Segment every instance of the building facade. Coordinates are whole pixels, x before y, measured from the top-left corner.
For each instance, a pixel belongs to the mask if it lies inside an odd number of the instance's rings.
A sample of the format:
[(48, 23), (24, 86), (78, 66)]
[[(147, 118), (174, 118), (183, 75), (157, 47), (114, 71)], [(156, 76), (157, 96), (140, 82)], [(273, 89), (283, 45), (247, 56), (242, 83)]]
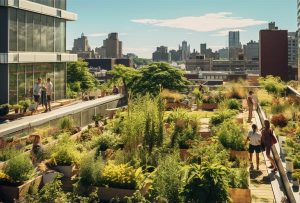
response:
[(288, 34), (287, 30), (280, 30), (274, 29), (272, 30), (261, 30), (259, 35), (260, 47), (260, 56), (259, 56), (261, 76), (266, 77), (264, 76), (270, 75), (277, 76), (281, 78), (282, 80), (286, 81), (289, 79), (288, 56)]
[(157, 47), (156, 51), (152, 54), (152, 60), (157, 62), (161, 61), (170, 62), (170, 55), (168, 51), (168, 47), (162, 46), (158, 47)]
[(182, 60), (184, 61), (188, 59), (191, 51), (190, 50), (190, 45), (188, 45), (187, 41), (183, 41), (181, 46), (179, 46), (179, 50), (181, 50), (182, 56)]
[(102, 58), (123, 58), (123, 43), (119, 39), (118, 33), (110, 33), (107, 39), (103, 40), (103, 45), (101, 48), (97, 48), (96, 51), (100, 56)]
[(54, 87), (54, 99), (56, 100), (65, 98), (66, 94), (66, 62), (77, 60), (77, 55), (66, 53), (66, 21), (74, 21), (78, 18), (76, 14), (66, 11), (66, 0), (48, 0), (38, 1), (18, 0), (10, 1), (2, 0), (0, 4), (0, 88), (1, 92), (0, 97), (0, 104), (8, 103), (13, 104), (26, 98), (32, 98), (32, 88), (35, 81), (40, 77), (44, 82), (48, 77), (53, 81)]
[(229, 45), (229, 59), (232, 60), (237, 60), (238, 58), (238, 56), (241, 51), (240, 34), (240, 32), (238, 31), (229, 31), (228, 39)]
[(245, 45), (244, 46), (244, 58), (247, 60), (259, 60), (259, 43), (252, 40)]
[(81, 37), (76, 39), (74, 39), (74, 45), (73, 43), (72, 53), (77, 54), (78, 57), (81, 58), (85, 59), (88, 58), (94, 58), (94, 51), (92, 51), (90, 46), (88, 40), (87, 36), (84, 35), (84, 33), (82, 33)]
[(298, 39), (297, 32), (289, 32), (288, 35), (288, 63), (291, 68), (296, 69), (297, 67), (298, 50)]
[(298, 70), (297, 78), (300, 82), (300, 33), (299, 35), (300, 31), (300, 0), (297, 0), (297, 17), (298, 33), (297, 38), (298, 38), (297, 42), (298, 48), (297, 64)]

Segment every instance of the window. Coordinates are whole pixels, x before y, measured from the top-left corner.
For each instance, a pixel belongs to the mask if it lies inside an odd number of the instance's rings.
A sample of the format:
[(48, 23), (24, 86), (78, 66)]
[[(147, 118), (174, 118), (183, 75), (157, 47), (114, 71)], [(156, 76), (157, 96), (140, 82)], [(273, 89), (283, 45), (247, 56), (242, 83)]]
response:
[(47, 52), (54, 52), (54, 18), (48, 16), (47, 19), (47, 31), (46, 35), (47, 41), (46, 39), (47, 43)]
[(65, 21), (57, 18), (55, 20), (55, 51), (58, 52), (65, 52), (65, 48), (66, 44), (65, 40), (66, 30), (65, 25)]
[(18, 93), (17, 88), (18, 77), (17, 70), (17, 64), (9, 64), (9, 103), (11, 104), (13, 104), (17, 103), (17, 97)]
[(27, 36), (26, 51), (33, 51), (33, 13), (29, 12), (27, 12), (26, 24), (27, 30)]
[(9, 50), (12, 51), (17, 51), (17, 20), (17, 10), (15, 9), (9, 9)]
[(18, 51), (25, 51), (26, 47), (26, 18), (25, 11), (21, 10), (18, 10)]
[(42, 52), (46, 52), (47, 50), (47, 16), (43, 15), (41, 15), (41, 50)]
[(40, 51), (41, 39), (41, 15), (37, 14), (33, 14), (33, 51), (38, 52)]
[(66, 10), (66, 0), (55, 0), (55, 7), (61, 9)]

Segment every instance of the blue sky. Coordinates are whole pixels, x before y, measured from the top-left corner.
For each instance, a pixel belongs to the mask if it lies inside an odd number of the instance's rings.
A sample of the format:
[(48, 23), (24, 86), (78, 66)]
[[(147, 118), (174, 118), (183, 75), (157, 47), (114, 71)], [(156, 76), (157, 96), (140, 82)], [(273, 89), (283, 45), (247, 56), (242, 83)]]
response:
[(241, 42), (246, 43), (252, 39), (257, 41), (259, 37), (258, 31), (267, 27), (267, 22), (274, 21), (280, 29), (286, 29), (290, 31), (295, 31), (297, 26), (296, 18), (296, 0), (68, 0), (68, 10), (77, 13), (79, 18), (77, 22), (69, 22), (67, 26), (67, 49), (72, 48), (74, 38), (78, 38), (82, 32), (89, 37), (89, 41), (92, 48), (98, 47), (102, 46), (102, 42), (110, 32), (116, 32), (120, 33), (120, 38), (123, 42), (123, 53), (133, 52), (142, 57), (151, 58), (151, 54), (157, 46), (164, 45), (169, 47), (169, 49), (176, 48), (184, 40), (191, 44), (191, 48), (199, 51), (200, 43), (206, 42), (208, 46), (214, 50), (227, 46), (228, 40), (227, 34), (229, 30), (241, 30)]

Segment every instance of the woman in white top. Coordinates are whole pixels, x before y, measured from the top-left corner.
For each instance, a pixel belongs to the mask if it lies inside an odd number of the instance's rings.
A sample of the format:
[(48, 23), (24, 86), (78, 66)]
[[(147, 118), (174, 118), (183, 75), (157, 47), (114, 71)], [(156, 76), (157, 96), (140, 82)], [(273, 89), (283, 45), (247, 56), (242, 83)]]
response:
[(248, 141), (250, 142), (249, 145), (250, 163), (251, 165), (250, 169), (252, 169), (254, 168), (252, 160), (253, 154), (255, 150), (256, 154), (256, 158), (257, 170), (259, 170), (259, 154), (261, 151), (261, 134), (258, 133), (257, 125), (253, 124), (252, 127), (252, 131), (249, 131), (246, 142)]

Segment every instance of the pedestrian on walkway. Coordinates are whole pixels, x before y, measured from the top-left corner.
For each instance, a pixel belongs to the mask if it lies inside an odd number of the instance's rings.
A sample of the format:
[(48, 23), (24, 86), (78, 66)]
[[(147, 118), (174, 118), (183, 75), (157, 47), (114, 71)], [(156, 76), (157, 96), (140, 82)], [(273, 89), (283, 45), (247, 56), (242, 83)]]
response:
[(248, 136), (247, 137), (245, 145), (249, 140), (249, 152), (250, 170), (253, 170), (254, 168), (253, 162), (252, 160), (253, 154), (255, 151), (256, 155), (256, 162), (257, 168), (255, 169), (259, 170), (259, 156), (261, 152), (261, 134), (258, 133), (258, 129), (256, 124), (253, 124), (252, 126), (252, 130), (248, 132)]
[(275, 161), (271, 156), (271, 149), (273, 145), (277, 143), (277, 141), (273, 133), (273, 131), (270, 127), (270, 122), (269, 120), (265, 120), (264, 122), (264, 126), (265, 126), (262, 131), (262, 137), (261, 142), (262, 140), (262, 145), (264, 145), (265, 146), (266, 154), (271, 163), (271, 166), (268, 168), (274, 169), (272, 170), (273, 172), (277, 171), (277, 169)]
[(47, 99), (46, 106), (46, 112), (51, 111), (51, 105), (52, 97), (53, 89), (53, 85), (50, 78), (47, 78), (46, 89), (46, 95)]
[(112, 93), (115, 95), (119, 94), (119, 90), (116, 85), (114, 85)]
[(37, 82), (34, 84), (33, 89), (33, 94), (35, 105), (35, 110), (37, 110), (40, 102), (41, 92), (42, 86), (42, 82), (41, 78), (38, 78)]
[(251, 123), (253, 115), (253, 113), (255, 102), (253, 96), (253, 91), (249, 91), (249, 93), (247, 99), (248, 111), (249, 109), (248, 116), (248, 123)]
[(47, 105), (46, 90), (46, 88), (45, 83), (42, 83), (41, 94), (41, 103), (42, 107), (44, 107), (46, 113)]

